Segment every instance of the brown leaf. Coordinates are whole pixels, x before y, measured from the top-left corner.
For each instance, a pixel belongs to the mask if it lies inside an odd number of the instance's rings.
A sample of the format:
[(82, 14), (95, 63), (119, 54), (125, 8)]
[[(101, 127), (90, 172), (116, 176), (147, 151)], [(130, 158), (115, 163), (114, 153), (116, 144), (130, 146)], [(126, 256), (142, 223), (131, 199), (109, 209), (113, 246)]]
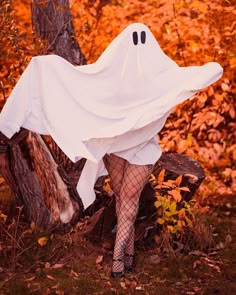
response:
[(203, 262), (199, 261), (201, 260), (197, 260), (193, 262), (193, 269), (194, 269)]
[(70, 274), (73, 278), (74, 277), (78, 278), (79, 276), (79, 274), (71, 269)]
[(234, 107), (231, 107), (229, 111), (229, 114), (232, 119), (234, 119), (236, 114), (235, 109)]
[(126, 284), (124, 282), (120, 282), (120, 286), (125, 290), (127, 289)]
[(179, 175), (175, 181), (176, 185), (179, 187), (182, 181), (182, 175), (180, 175), (180, 177)]
[(56, 280), (53, 276), (49, 275), (46, 275), (47, 278), (51, 280)]
[(161, 170), (161, 171), (158, 176), (157, 181), (158, 179), (158, 184), (161, 185), (162, 185), (162, 184), (164, 180), (165, 173), (165, 169)]
[(27, 282), (33, 281), (36, 277), (37, 276), (32, 276), (34, 277), (31, 277), (22, 281)]
[(99, 255), (96, 260), (96, 264), (101, 264), (103, 261), (103, 255)]
[(65, 264), (66, 263), (56, 263), (58, 264), (54, 264), (51, 268), (55, 269), (63, 267)]

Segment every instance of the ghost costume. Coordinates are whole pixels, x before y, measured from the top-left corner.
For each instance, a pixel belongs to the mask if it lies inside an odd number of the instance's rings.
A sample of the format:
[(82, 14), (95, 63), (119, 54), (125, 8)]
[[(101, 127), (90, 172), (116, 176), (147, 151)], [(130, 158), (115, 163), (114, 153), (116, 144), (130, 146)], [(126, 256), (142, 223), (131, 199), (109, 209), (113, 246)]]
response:
[(68, 157), (74, 162), (86, 157), (86, 163), (78, 183), (77, 188), (85, 207), (91, 204), (95, 197), (93, 189), (96, 179), (105, 172), (102, 159), (104, 155), (112, 153), (134, 164), (142, 165), (155, 163), (161, 155), (161, 151), (157, 141), (156, 136), (163, 126), (169, 114), (174, 107), (192, 96), (198, 91), (208, 86), (219, 79), (222, 74), (222, 67), (217, 63), (211, 62), (202, 66), (180, 67), (162, 51), (150, 30), (144, 24), (136, 23), (127, 27), (122, 33), (117, 36), (95, 63), (81, 66), (74, 66), (61, 57), (54, 55), (41, 56), (33, 57), (9, 97), (0, 115), (0, 131), (10, 138), (22, 127), (41, 134), (49, 134)]

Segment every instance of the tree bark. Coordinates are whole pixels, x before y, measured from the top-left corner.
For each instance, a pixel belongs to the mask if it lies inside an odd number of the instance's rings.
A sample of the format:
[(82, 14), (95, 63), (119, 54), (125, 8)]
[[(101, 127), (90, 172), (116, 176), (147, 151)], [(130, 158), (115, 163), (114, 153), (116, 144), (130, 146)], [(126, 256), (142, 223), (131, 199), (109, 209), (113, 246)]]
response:
[(16, 198), (17, 204), (23, 206), (23, 211), (26, 218), (29, 222), (34, 222), (37, 227), (60, 232), (64, 232), (77, 222), (82, 215), (83, 209), (82, 203), (76, 191), (75, 185), (69, 185), (67, 180), (62, 177), (59, 172), (62, 170), (52, 157), (47, 145), (41, 137), (34, 133), (22, 130), (9, 141), (0, 133), (0, 172), (9, 185)]
[(46, 54), (54, 53), (64, 58), (73, 64), (77, 65), (86, 64), (85, 59), (82, 53), (78, 43), (76, 42), (71, 12), (69, 6), (69, 0), (49, 0), (45, 1), (37, 0), (32, 0), (31, 4), (32, 18), (32, 22), (33, 28), (37, 36), (47, 41), (48, 44), (46, 50)]
[[(76, 184), (85, 161), (83, 160), (75, 164), (71, 162), (52, 140), (50, 139), (51, 150), (49, 146), (40, 135), (23, 130), (14, 136), (12, 140), (8, 140), (0, 133), (0, 172), (6, 180), (15, 196), (17, 204), (23, 204), (23, 211), (26, 217), (29, 222), (35, 222), (36, 226), (45, 228), (44, 229), (61, 231), (72, 226), (83, 215), (83, 205), (76, 190)], [(32, 24), (37, 36), (47, 41), (48, 45), (44, 53), (53, 53), (61, 56), (76, 65), (85, 63), (84, 57), (77, 42), (76, 42), (68, 0), (54, 0), (44, 1), (32, 0)]]

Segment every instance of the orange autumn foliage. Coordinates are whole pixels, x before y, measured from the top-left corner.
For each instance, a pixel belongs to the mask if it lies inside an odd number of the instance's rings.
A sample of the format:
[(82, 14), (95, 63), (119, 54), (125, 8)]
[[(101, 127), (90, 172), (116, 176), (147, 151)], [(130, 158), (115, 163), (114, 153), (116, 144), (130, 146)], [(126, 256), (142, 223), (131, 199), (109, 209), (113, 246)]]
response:
[[(235, 37), (236, 24), (235, 17), (236, 10), (233, 1), (219, 0), (212, 1), (171, 0), (148, 1), (136, 0), (83, 0), (79, 1), (71, 0), (70, 5), (72, 11), (76, 36), (88, 63), (94, 62), (114, 38), (118, 34), (129, 24), (135, 22), (141, 22), (149, 26), (164, 51), (181, 66), (199, 65), (211, 61), (218, 61), (224, 68), (224, 75), (222, 79), (212, 86), (196, 95), (195, 99), (188, 101), (176, 108), (169, 118), (164, 128), (160, 134), (160, 142), (164, 151), (186, 153), (198, 159), (208, 171), (208, 179), (202, 187), (201, 192), (205, 195), (220, 193), (231, 193), (236, 191), (236, 143), (235, 78), (234, 74), (236, 66)], [(7, 96), (32, 55), (43, 54), (43, 42), (33, 35), (31, 25), (30, 0), (4, 0), (0, 12), (2, 17), (0, 24), (1, 67), (0, 74), (0, 101), (3, 105), (3, 98)]]

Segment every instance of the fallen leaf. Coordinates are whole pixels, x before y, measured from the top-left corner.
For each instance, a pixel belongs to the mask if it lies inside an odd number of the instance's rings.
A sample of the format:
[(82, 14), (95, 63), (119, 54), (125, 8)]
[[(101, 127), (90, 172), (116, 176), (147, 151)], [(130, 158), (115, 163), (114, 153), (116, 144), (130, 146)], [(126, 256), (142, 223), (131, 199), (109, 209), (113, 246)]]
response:
[(96, 264), (96, 269), (99, 270), (103, 269), (103, 268), (100, 264)]
[(126, 286), (129, 287), (131, 285), (131, 281), (126, 278), (125, 279), (124, 281)]
[(73, 278), (74, 277), (78, 278), (79, 276), (79, 274), (71, 269), (70, 274)]
[(35, 222), (31, 222), (30, 227), (33, 232), (36, 228)]
[(204, 252), (197, 250), (189, 252), (189, 255), (203, 256), (207, 256), (206, 255)]
[(135, 289), (137, 286), (137, 282), (136, 281), (132, 281), (131, 286), (129, 286), (133, 289)]
[(41, 246), (45, 246), (47, 244), (48, 238), (46, 237), (42, 237), (38, 239), (38, 244)]
[(54, 292), (58, 295), (64, 295), (66, 293), (62, 290), (57, 290)]
[(139, 291), (143, 291), (144, 290), (143, 286), (137, 286), (135, 289)]
[(96, 260), (96, 264), (98, 264), (102, 263), (103, 259), (103, 255), (99, 255)]
[(230, 89), (229, 85), (225, 83), (222, 83), (221, 86), (222, 90), (225, 91), (229, 91)]
[(201, 264), (201, 261), (199, 260), (197, 260), (193, 262), (193, 269), (194, 269), (199, 265)]
[(49, 275), (46, 275), (47, 278), (51, 280), (56, 280), (53, 276)]
[(151, 260), (149, 261), (153, 264), (157, 264), (160, 263), (161, 260), (159, 255), (157, 254), (153, 254), (155, 255), (151, 255), (149, 259)]
[(231, 243), (232, 241), (232, 236), (229, 234), (228, 233), (225, 239), (226, 244), (227, 243)]
[(54, 264), (51, 268), (55, 269), (63, 267), (65, 264), (63, 263), (56, 263), (58, 264)]
[(113, 286), (112, 285), (110, 281), (106, 281), (104, 284), (105, 286), (109, 287)]
[(31, 277), (22, 281), (27, 282), (33, 281), (36, 277), (37, 276), (32, 276), (34, 277)]
[(165, 222), (166, 221), (162, 218), (158, 218), (157, 221), (159, 224), (164, 224)]

